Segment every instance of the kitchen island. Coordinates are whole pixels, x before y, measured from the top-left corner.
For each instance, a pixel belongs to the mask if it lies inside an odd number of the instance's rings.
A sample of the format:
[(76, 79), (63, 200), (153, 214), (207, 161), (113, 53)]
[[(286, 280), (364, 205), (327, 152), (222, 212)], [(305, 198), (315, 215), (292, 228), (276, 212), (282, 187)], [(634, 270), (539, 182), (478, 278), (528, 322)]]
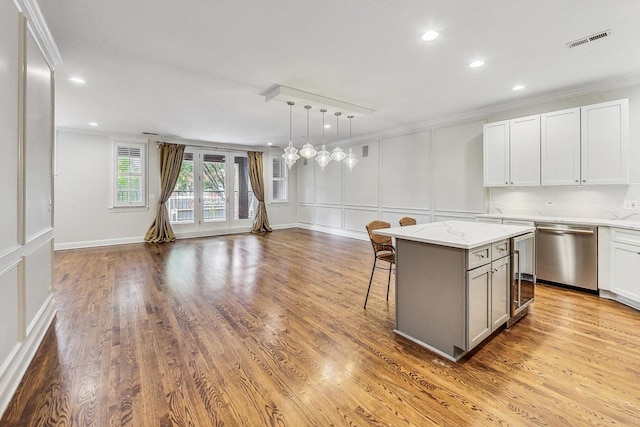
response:
[(395, 332), (453, 361), (457, 361), (509, 320), (511, 303), (511, 246), (512, 238), (533, 232), (535, 227), (460, 221), (447, 221), (412, 226), (375, 230), (379, 234), (394, 237), (396, 241), (396, 325)]

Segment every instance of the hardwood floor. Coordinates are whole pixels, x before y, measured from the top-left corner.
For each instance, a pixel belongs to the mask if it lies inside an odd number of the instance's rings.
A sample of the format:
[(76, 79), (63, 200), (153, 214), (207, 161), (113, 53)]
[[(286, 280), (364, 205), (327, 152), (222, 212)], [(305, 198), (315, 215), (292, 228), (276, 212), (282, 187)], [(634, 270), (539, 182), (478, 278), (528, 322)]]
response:
[(394, 290), (386, 303), (386, 274), (377, 273), (366, 311), (362, 309), (372, 262), (370, 243), (293, 228), (259, 236), (248, 234), (181, 241), (163, 245), (144, 244), (55, 252), (55, 293), (58, 315), (1, 421), (0, 426), (71, 425), (192, 426), (423, 425), (637, 425), (640, 414), (640, 313), (628, 307), (584, 293), (541, 285), (531, 312), (509, 330), (502, 331), (470, 357), (458, 363), (451, 362), (394, 334)]

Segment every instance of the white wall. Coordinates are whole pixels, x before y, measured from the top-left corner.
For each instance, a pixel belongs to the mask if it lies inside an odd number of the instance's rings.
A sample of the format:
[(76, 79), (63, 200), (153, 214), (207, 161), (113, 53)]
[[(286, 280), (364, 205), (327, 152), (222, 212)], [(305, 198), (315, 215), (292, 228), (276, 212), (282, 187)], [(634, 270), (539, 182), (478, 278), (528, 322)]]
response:
[[(633, 200), (640, 201), (640, 169), (636, 165), (640, 164), (640, 84), (628, 87), (621, 88), (567, 98), (501, 112), (492, 115), (487, 118), (489, 122), (520, 117), (620, 99), (629, 98), (629, 145), (630, 185), (554, 186), (534, 187), (494, 188), (490, 189), (490, 212), (496, 213), (526, 214), (577, 217), (588, 217), (614, 219), (640, 220), (640, 211), (622, 210), (623, 200)], [(554, 202), (554, 205), (549, 205), (545, 202)]]
[[(56, 248), (95, 246), (118, 243), (141, 242), (154, 219), (155, 206), (149, 209), (119, 210), (112, 210), (113, 148), (112, 136), (58, 131), (56, 145), (55, 193), (56, 197), (55, 215), (56, 219), (55, 236)], [(156, 144), (147, 145), (148, 159), (148, 186), (149, 192), (157, 201), (159, 184), (159, 159)], [(145, 138), (118, 137), (117, 139), (134, 142), (146, 142)]]
[[(412, 216), (420, 223), (450, 219), (470, 219), (475, 214), (485, 212), (485, 191), (482, 185), (482, 130), (483, 120), (446, 127), (441, 127), (365, 142), (354, 143), (352, 149), (360, 161), (352, 171), (341, 164), (332, 162), (322, 172), (315, 162), (298, 165), (298, 218), (300, 226), (358, 238), (366, 238), (365, 225), (372, 220), (381, 219), (396, 225), (402, 216)], [(362, 157), (365, 146), (369, 156)]]
[[(160, 192), (159, 163), (159, 151), (155, 142), (148, 143), (148, 192), (150, 199), (148, 208), (124, 209), (112, 209), (113, 151), (113, 139), (146, 143), (147, 139), (137, 136), (94, 134), (70, 130), (57, 130), (55, 183), (56, 201), (55, 212), (56, 220), (55, 235), (56, 249), (97, 246), (136, 242), (142, 242), (147, 231), (154, 219)], [(271, 226), (277, 228), (296, 223), (296, 190), (295, 179), (291, 178), (289, 184), (293, 200), (284, 204), (268, 204), (267, 209)], [(183, 225), (174, 227), (177, 238), (196, 236), (223, 234), (227, 232), (250, 231), (251, 225), (233, 229), (207, 228)], [(265, 186), (271, 185), (267, 177), (270, 173), (271, 156), (268, 150), (263, 155)], [(267, 200), (270, 196), (270, 188), (266, 188)], [(273, 155), (278, 155), (273, 149)]]
[[(354, 150), (360, 157), (362, 145), (369, 145), (370, 162), (358, 164), (352, 173), (334, 165), (323, 172), (313, 164), (298, 167), (299, 196), (298, 217), (300, 226), (365, 239), (364, 225), (372, 219), (382, 219), (395, 225), (401, 216), (408, 215), (418, 218), (418, 223), (456, 219), (471, 219), (477, 213), (492, 212), (640, 220), (640, 211), (621, 210), (623, 200), (640, 201), (640, 168), (634, 166), (640, 164), (640, 84), (625, 87), (572, 96), (511, 108), (501, 106), (499, 112), (480, 114), (468, 113), (466, 122), (435, 126), (415, 132), (354, 145)], [(487, 190), (482, 187), (482, 125), (486, 123), (614, 100), (629, 98), (629, 153), (631, 185), (492, 188)], [(338, 203), (340, 193), (344, 195), (342, 203)], [(553, 206), (546, 205), (547, 200), (555, 202)]]
[[(17, 8), (23, 9), (26, 1), (2, 1), (0, 5), (0, 137), (2, 152), (0, 159), (0, 219), (0, 418), (8, 404), (55, 315), (52, 287), (53, 223), (52, 209), (53, 197), (53, 75), (55, 42), (44, 43), (46, 24), (23, 16)], [(37, 4), (32, 4), (30, 10), (37, 10)], [(39, 46), (48, 46), (43, 52)]]

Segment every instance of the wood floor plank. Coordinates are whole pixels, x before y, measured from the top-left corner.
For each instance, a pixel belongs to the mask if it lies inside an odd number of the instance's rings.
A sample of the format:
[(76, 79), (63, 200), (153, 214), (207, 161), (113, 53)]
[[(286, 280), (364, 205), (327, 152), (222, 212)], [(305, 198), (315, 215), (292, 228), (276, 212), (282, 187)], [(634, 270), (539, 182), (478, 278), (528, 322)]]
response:
[(635, 425), (640, 415), (640, 312), (584, 292), (540, 285), (530, 313), (510, 329), (501, 331), (471, 355), (458, 363), (451, 362), (395, 334), (394, 289), (386, 302), (386, 274), (377, 272), (366, 311), (362, 309), (373, 258), (369, 242), (298, 229), (276, 231), (262, 236), (247, 234), (186, 240), (162, 245), (140, 244), (55, 252), (54, 269), (55, 298), (58, 314), (1, 421), (0, 426), (74, 425), (83, 426), (195, 426), (420, 425)]

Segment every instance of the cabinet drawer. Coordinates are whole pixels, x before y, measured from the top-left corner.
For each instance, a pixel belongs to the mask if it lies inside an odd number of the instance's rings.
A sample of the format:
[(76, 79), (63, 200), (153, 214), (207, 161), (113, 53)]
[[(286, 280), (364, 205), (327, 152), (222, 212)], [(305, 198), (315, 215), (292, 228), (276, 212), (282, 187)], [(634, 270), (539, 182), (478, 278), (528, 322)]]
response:
[(495, 242), (492, 244), (491, 253), (491, 259), (496, 260), (504, 257), (508, 255), (510, 250), (510, 240), (506, 239), (506, 240)]
[(626, 244), (640, 246), (640, 232), (630, 230), (611, 228), (611, 240), (615, 242), (624, 243)]
[(486, 264), (491, 262), (491, 245), (486, 245), (468, 251), (468, 255), (467, 264), (467, 269), (470, 270), (475, 268)]

